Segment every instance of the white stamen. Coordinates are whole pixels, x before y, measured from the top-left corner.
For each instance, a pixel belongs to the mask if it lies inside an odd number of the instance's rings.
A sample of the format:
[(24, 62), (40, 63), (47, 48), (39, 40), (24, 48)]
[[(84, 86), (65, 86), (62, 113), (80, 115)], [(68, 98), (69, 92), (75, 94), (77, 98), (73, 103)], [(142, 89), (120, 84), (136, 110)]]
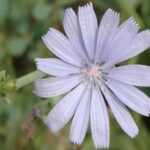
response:
[(101, 73), (100, 67), (97, 65), (92, 66), (88, 71), (87, 74), (89, 77), (99, 77)]

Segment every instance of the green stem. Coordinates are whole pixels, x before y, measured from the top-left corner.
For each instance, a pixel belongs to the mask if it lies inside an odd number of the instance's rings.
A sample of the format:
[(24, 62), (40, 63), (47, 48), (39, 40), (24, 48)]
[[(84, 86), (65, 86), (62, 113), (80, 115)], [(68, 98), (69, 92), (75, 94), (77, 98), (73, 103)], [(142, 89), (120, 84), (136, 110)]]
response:
[(16, 89), (19, 89), (24, 86), (31, 83), (36, 80), (45, 76), (46, 74), (43, 73), (39, 71), (35, 71), (33, 72), (28, 74), (24, 76), (17, 79), (16, 80), (15, 85)]

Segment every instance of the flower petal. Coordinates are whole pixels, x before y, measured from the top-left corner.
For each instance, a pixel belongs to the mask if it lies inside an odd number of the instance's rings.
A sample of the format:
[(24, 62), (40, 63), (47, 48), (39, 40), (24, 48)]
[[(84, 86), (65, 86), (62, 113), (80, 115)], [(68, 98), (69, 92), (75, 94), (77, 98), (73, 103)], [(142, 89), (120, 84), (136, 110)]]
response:
[(81, 76), (79, 75), (75, 75), (77, 76), (73, 76), (59, 77), (49, 78), (39, 79), (35, 81), (34, 88), (35, 89), (34, 93), (38, 96), (46, 98), (55, 96), (60, 95), (69, 91), (81, 82)]
[(112, 9), (108, 9), (103, 16), (101, 20), (98, 33), (96, 49), (96, 56), (95, 54), (96, 59), (97, 61), (97, 59), (101, 61), (100, 63), (104, 63), (102, 62), (106, 59), (103, 57), (106, 57), (108, 53), (106, 50), (106, 46), (110, 45), (109, 44), (113, 39), (116, 34), (117, 28), (118, 30), (119, 20), (119, 14), (115, 13)]
[(127, 109), (121, 101), (104, 85), (102, 88), (103, 93), (113, 113), (117, 121), (121, 127), (130, 137), (134, 138), (138, 133), (139, 132), (135, 122), (130, 114)]
[(74, 66), (63, 61), (59, 59), (53, 58), (45, 58), (47, 59), (37, 58), (39, 59), (35, 59), (37, 65), (37, 69), (41, 71), (50, 75), (59, 76), (64, 76), (72, 74), (79, 74), (81, 69), (82, 68), (80, 68), (76, 66)]
[(150, 108), (150, 100), (148, 96), (147, 96), (142, 92), (136, 88), (132, 86), (119, 82), (111, 80), (108, 79), (105, 83), (107, 84), (107, 85), (118, 98), (119, 99), (125, 104), (132, 109), (137, 112), (145, 116), (149, 116)]
[(65, 16), (63, 22), (64, 29), (70, 41), (73, 46), (76, 53), (78, 53), (78, 55), (82, 56), (82, 58), (86, 61), (88, 61), (88, 57), (87, 52), (84, 46), (83, 40), (82, 39), (82, 35), (80, 31), (78, 19), (74, 11), (70, 8), (66, 10)]
[(124, 83), (130, 84), (136, 86), (150, 86), (150, 68), (149, 66), (141, 65), (124, 65), (126, 66), (115, 67), (110, 70), (109, 71), (108, 75), (107, 76), (112, 79), (114, 79), (120, 81)]
[(109, 45), (108, 48), (109, 54), (108, 54), (106, 62), (116, 58), (126, 51), (127, 50), (129, 49), (129, 46), (134, 37), (137, 33), (139, 29), (137, 25), (133, 19), (134, 18), (130, 18), (127, 20), (119, 27), (117, 32), (116, 35), (112, 41)]
[(129, 43), (128, 50), (125, 51), (121, 54), (114, 58), (105, 65), (102, 67), (104, 68), (108, 66), (111, 66), (117, 64), (121, 62), (129, 59), (143, 52), (148, 48), (150, 47), (150, 30), (146, 30), (144, 31), (139, 33), (135, 35), (135, 36), (130, 44)]
[(90, 3), (85, 6), (81, 7), (79, 7), (78, 14), (79, 18), (79, 22), (80, 26), (83, 39), (88, 55), (91, 59), (92, 60), (94, 58), (96, 42), (98, 27), (97, 19), (95, 13), (93, 9), (92, 3)]
[(42, 37), (43, 40), (45, 44), (49, 49), (51, 51), (57, 56), (63, 60), (71, 64), (77, 65), (78, 66), (82, 66), (82, 60), (80, 56), (75, 53), (72, 46), (66, 37), (60, 32), (55, 29), (50, 28), (50, 29), (47, 33), (47, 34)]
[(145, 31), (138, 33), (133, 40), (131, 44), (130, 51), (122, 56), (119, 60), (121, 60), (118, 62), (121, 62), (131, 58), (143, 52), (150, 47), (150, 30), (145, 30)]
[(70, 133), (70, 139), (73, 143), (77, 144), (81, 144), (84, 139), (84, 137), (85, 137), (89, 122), (90, 111), (91, 97), (91, 87), (89, 84), (88, 86), (84, 93), (78, 106), (72, 122)]
[(104, 99), (99, 88), (93, 87), (92, 95), (91, 110), (90, 115), (91, 120), (91, 124), (92, 136), (94, 144), (96, 148), (108, 148), (109, 146), (110, 137), (110, 133), (109, 120), (106, 106), (104, 100)]
[(61, 100), (56, 105), (52, 110), (53, 111), (50, 111), (45, 121), (45, 122), (49, 128), (52, 132), (57, 132), (59, 130), (70, 120), (74, 113), (83, 93), (85, 89), (85, 86), (82, 84), (81, 84), (73, 90), (68, 94)]

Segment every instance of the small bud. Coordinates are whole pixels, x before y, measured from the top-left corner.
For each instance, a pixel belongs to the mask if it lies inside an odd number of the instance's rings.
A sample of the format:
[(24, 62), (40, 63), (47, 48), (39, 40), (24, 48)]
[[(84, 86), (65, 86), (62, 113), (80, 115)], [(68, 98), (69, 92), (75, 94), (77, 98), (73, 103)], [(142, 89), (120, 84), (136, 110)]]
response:
[(14, 80), (10, 80), (6, 83), (6, 87), (8, 91), (11, 91), (15, 88), (15, 84)]
[(8, 103), (9, 96), (11, 92), (15, 89), (15, 83), (13, 79), (12, 80), (8, 74), (7, 76), (5, 71), (0, 71), (0, 96), (4, 98), (3, 99), (7, 101)]

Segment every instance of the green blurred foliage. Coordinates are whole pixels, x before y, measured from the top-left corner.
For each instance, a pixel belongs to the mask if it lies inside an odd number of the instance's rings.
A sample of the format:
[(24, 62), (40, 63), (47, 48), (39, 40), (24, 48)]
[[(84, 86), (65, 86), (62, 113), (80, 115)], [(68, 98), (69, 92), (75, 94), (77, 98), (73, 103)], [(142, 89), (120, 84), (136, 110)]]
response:
[[(49, 52), (42, 42), (41, 37), (51, 26), (63, 31), (62, 26), (62, 22), (65, 10), (68, 7), (73, 7), (77, 12), (77, 7), (86, 3), (89, 0), (0, 0), (0, 70), (5, 69), (12, 77), (16, 78), (29, 72), (35, 69), (34, 58), (41, 57), (53, 57), (53, 54)], [(56, 135), (52, 134), (44, 124), (43, 118), (61, 97), (56, 97), (49, 100), (41, 99), (35, 96), (32, 92), (32, 85), (23, 88), (17, 92), (13, 93), (7, 97), (9, 104), (0, 97), (0, 150), (71, 150), (75, 149), (80, 150), (93, 150), (94, 148), (91, 138), (90, 129), (82, 146), (75, 148), (69, 141), (68, 135), (70, 123)], [(94, 6), (99, 20), (100, 19), (105, 10), (110, 7), (121, 13), (121, 19), (122, 21), (132, 15), (140, 25), (142, 30), (150, 27), (150, 0), (93, 0)], [(143, 118), (138, 115), (133, 113), (135, 119), (140, 129), (140, 135), (133, 140), (128, 137), (121, 129), (110, 113), (111, 127), (111, 135), (110, 150), (150, 150), (150, 120), (146, 118)], [(141, 55), (125, 63), (140, 63), (150, 65), (150, 52), (146, 51)], [(42, 108), (42, 115), (34, 120), (30, 119), (30, 122), (24, 123), (28, 120), (33, 108), (38, 105)], [(150, 96), (150, 90), (146, 89), (142, 89), (149, 94)], [(30, 126), (29, 123), (32, 123), (36, 126)], [(29, 134), (32, 137), (28, 137)]]

